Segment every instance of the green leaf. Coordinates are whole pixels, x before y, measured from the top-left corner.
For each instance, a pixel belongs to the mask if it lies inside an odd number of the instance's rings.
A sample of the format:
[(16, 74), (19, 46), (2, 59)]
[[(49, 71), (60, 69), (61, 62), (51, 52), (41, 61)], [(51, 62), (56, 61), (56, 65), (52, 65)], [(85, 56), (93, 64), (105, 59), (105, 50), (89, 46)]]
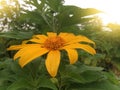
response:
[(101, 74), (101, 70), (104, 70), (100, 67), (94, 67), (88, 66), (78, 63), (74, 65), (67, 65), (63, 73), (62, 71), (61, 74), (64, 80), (66, 80), (65, 83), (66, 81), (70, 83), (72, 82), (77, 83), (88, 83), (99, 80), (99, 79), (103, 79), (104, 77), (102, 73)]
[(63, 0), (46, 0), (47, 2), (47, 3), (53, 11), (58, 11), (59, 7), (62, 3)]
[(92, 71), (87, 71), (81, 74), (81, 76), (85, 79), (85, 83), (88, 83), (100, 80), (105, 79), (107, 78), (100, 72)]
[(65, 26), (69, 26), (77, 24), (83, 23), (87, 21), (88, 23), (88, 21), (94, 19), (89, 17), (90, 18), (86, 17), (87, 18), (82, 18), (89, 15), (92, 15), (101, 12), (97, 10), (92, 8), (83, 9), (79, 7), (75, 6), (63, 6), (62, 8), (61, 6), (60, 12), (61, 13), (57, 15), (58, 20), (60, 24), (62, 27)]
[(10, 80), (10, 76), (11, 76), (9, 68), (9, 65), (11, 65), (11, 60), (6, 58), (2, 60), (4, 60), (5, 61), (0, 61), (0, 86), (6, 85), (8, 80), (9, 82)]
[(10, 31), (12, 32), (8, 32), (0, 33), (0, 37), (3, 37), (17, 39), (28, 39), (32, 37), (33, 33), (32, 32), (28, 32), (14, 31)]
[(7, 87), (4, 85), (5, 86), (0, 86), (0, 90), (6, 90)]
[(109, 82), (110, 81), (104, 80), (106, 81), (93, 82), (94, 83), (82, 84), (76, 84), (75, 86), (75, 84), (70, 86), (69, 90), (120, 90), (120, 87), (116, 85)]
[(0, 85), (2, 85), (5, 81), (9, 81), (10, 77), (10, 74), (8, 70), (0, 70)]
[(24, 79), (18, 79), (18, 80), (10, 85), (7, 89), (8, 90), (16, 90), (22, 88), (31, 88), (30, 82), (28, 80)]
[(4, 54), (6, 51), (5, 45), (1, 42), (0, 43), (0, 55)]
[(110, 82), (115, 84), (119, 84), (119, 82), (117, 76), (112, 72), (104, 72), (104, 76), (105, 74), (106, 76)]
[(48, 88), (54, 90), (58, 90), (54, 83), (49, 79), (47, 77), (43, 76), (44, 77), (40, 77), (38, 80), (38, 87), (39, 87), (42, 88), (40, 87), (44, 88)]
[(66, 70), (69, 71), (73, 72), (76, 73), (74, 72), (82, 73), (86, 71), (102, 71), (104, 69), (101, 67), (97, 67), (89, 66), (82, 64), (78, 62), (79, 63), (77, 63), (74, 65), (66, 65)]

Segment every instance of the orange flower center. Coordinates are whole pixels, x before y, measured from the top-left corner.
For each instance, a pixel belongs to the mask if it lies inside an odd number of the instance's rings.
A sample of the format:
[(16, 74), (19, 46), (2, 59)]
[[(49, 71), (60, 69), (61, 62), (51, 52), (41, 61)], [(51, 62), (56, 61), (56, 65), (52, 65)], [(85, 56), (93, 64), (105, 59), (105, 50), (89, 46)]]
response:
[(65, 41), (64, 40), (64, 39), (59, 36), (55, 36), (57, 37), (50, 37), (45, 41), (43, 46), (48, 49), (51, 50), (56, 50), (64, 46)]

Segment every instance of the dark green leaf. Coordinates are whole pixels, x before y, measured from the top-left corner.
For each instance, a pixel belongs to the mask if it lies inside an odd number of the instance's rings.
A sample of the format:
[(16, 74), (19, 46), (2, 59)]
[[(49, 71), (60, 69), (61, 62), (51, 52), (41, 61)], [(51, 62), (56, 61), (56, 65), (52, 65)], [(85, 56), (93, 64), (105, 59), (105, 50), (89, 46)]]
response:
[(17, 81), (10, 85), (7, 89), (8, 90), (18, 90), (20, 88), (31, 88), (30, 82), (28, 80), (24, 79), (18, 79)]
[(68, 89), (71, 90), (120, 90), (120, 87), (116, 85), (111, 83), (108, 81), (102, 81), (98, 82), (95, 82), (87, 84), (77, 84), (72, 86), (71, 84), (71, 87)]
[(28, 39), (32, 37), (33, 33), (31, 32), (27, 32), (15, 31), (11, 31), (13, 32), (8, 32), (0, 33), (0, 37), (3, 37), (17, 39)]
[(65, 71), (61, 73), (63, 78), (67, 80), (66, 81), (68, 80), (69, 84), (70, 82), (79, 83), (88, 83), (99, 80), (100, 79), (101, 79), (105, 78), (101, 72), (102, 68), (98, 67), (94, 67), (88, 66), (78, 63), (75, 65), (67, 65)]
[(46, 0), (47, 2), (47, 3), (53, 11), (58, 11), (59, 7), (62, 3), (63, 0)]
[(54, 83), (51, 83), (53, 82), (49, 79), (43, 76), (44, 77), (40, 77), (38, 80), (38, 85), (39, 87), (48, 88), (54, 90), (58, 90)]

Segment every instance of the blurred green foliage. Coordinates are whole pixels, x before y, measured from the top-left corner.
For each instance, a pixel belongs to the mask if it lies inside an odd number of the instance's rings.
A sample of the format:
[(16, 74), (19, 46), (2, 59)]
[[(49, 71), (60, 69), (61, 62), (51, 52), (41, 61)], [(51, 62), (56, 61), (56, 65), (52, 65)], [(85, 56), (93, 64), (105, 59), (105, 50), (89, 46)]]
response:
[[(7, 5), (6, 0), (1, 0), (2, 4), (2, 8), (0, 8), (0, 65), (0, 90), (120, 90), (120, 84), (119, 80), (120, 74), (120, 36), (120, 24), (108, 24), (107, 26), (103, 26), (102, 21), (98, 17), (94, 17), (94, 14), (100, 13), (100, 11), (92, 8), (81, 8), (76, 6), (68, 5), (64, 5), (64, 0), (24, 0), (24, 4), (19, 4), (18, 0), (9, 0), (10, 2), (15, 4), (13, 5)], [(50, 31), (57, 32), (57, 33), (62, 32), (71, 32), (77, 35), (78, 34), (84, 35), (88, 37), (93, 40), (96, 44), (95, 48), (97, 53), (96, 55), (92, 56), (80, 50), (79, 51), (79, 59), (77, 63), (73, 65), (69, 65), (68, 59), (65, 55), (62, 57), (63, 61), (61, 63), (58, 74), (56, 78), (51, 78), (48, 74), (44, 65), (44, 56), (36, 59), (23, 68), (18, 65), (18, 61), (13, 61), (12, 57), (13, 58), (15, 51), (7, 51), (6, 49), (11, 45), (16, 44), (20, 44), (22, 40), (30, 39), (34, 34), (45, 34)]]

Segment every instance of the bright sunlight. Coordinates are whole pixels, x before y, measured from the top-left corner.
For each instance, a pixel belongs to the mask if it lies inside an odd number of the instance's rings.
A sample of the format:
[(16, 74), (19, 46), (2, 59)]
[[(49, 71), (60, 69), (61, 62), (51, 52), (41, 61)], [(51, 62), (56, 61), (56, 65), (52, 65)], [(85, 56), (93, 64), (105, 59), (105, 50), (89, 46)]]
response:
[[(112, 23), (116, 23), (120, 24), (120, 10), (119, 12), (120, 4), (120, 0), (65, 0), (65, 4), (70, 5), (74, 5), (84, 8), (95, 8), (101, 11), (103, 11), (103, 13), (101, 13), (98, 15), (102, 20), (104, 24)], [(15, 3), (11, 3), (11, 1), (9, 0), (0, 0), (0, 8), (1, 8), (6, 5), (9, 5), (14, 7)], [(22, 2), (22, 0), (18, 0), (21, 2)]]
[(99, 14), (100, 18), (102, 19), (104, 24), (111, 23), (116, 23), (120, 24), (120, 10), (119, 12), (120, 4), (120, 0), (65, 0), (65, 4), (70, 5), (74, 5), (84, 8), (95, 8), (99, 10), (103, 11), (103, 13)]

